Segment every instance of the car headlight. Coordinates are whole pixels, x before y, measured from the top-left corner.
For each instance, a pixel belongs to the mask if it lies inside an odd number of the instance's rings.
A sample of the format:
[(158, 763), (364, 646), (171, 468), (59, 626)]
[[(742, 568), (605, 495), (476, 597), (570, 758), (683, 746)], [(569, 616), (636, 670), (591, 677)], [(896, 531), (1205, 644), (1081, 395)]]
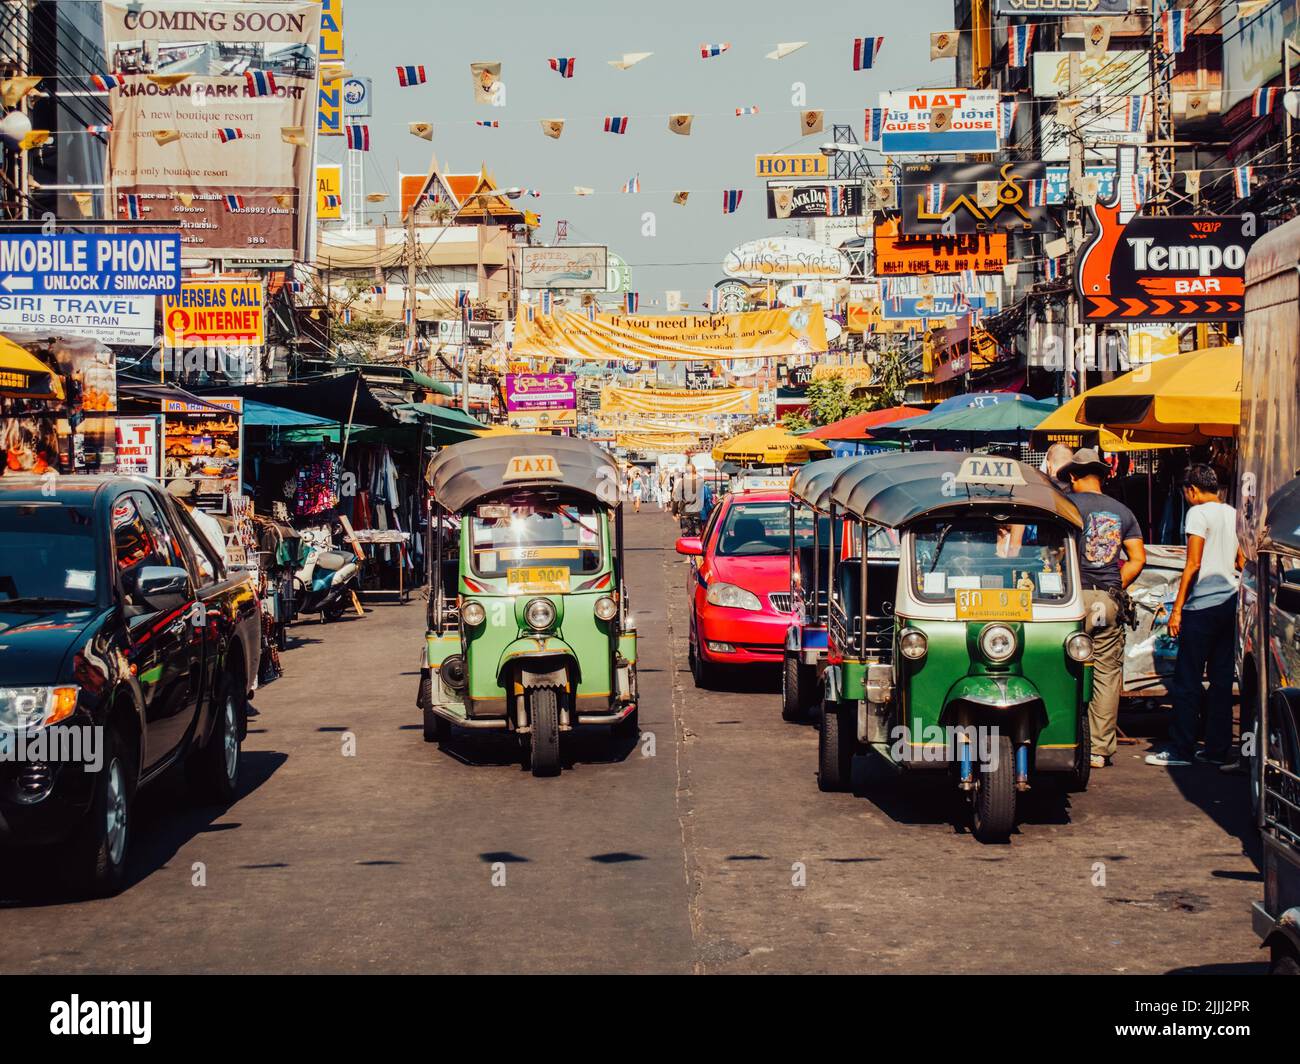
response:
[(611, 597), (600, 597), (594, 604), (594, 612), (596, 617), (601, 620), (607, 622), (613, 620), (616, 616), (618, 612), (618, 605)]
[(1017, 645), (1014, 632), (1006, 625), (993, 624), (987, 626), (981, 633), (979, 639), (980, 650), (990, 662), (1001, 663), (1010, 659), (1016, 653)]
[(899, 649), (904, 658), (911, 660), (918, 660), (926, 655), (928, 648), (928, 637), (920, 629), (907, 628), (899, 635)]
[(720, 582), (709, 586), (706, 596), (706, 601), (710, 604), (723, 607), (735, 608), (753, 611), (761, 611), (761, 603), (757, 596), (749, 591), (732, 584)]
[(461, 618), (466, 625), (473, 627), (483, 624), (486, 619), (486, 611), (483, 605), (476, 601), (470, 601), (463, 604), (461, 608)]
[(1065, 640), (1065, 651), (1070, 658), (1077, 662), (1088, 662), (1093, 656), (1093, 643), (1089, 635), (1080, 631), (1072, 634)]
[(525, 607), (524, 616), (526, 621), (532, 629), (541, 630), (549, 628), (556, 620), (556, 610), (554, 605), (549, 599), (532, 599)]
[(0, 726), (16, 729), (34, 729), (54, 724), (71, 716), (76, 708), (78, 687), (74, 686), (25, 686), (0, 688)]

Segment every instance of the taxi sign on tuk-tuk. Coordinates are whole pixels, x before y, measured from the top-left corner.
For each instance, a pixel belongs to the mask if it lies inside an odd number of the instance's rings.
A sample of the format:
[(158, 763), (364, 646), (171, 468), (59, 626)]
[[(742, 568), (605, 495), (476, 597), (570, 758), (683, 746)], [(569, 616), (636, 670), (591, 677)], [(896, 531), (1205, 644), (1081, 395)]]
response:
[(957, 620), (986, 621), (1032, 621), (1032, 589), (1015, 588), (1011, 589), (959, 589), (955, 591), (956, 615)]
[(520, 480), (563, 479), (563, 473), (553, 455), (547, 454), (514, 456), (508, 460), (503, 479), (506, 483)]
[(968, 457), (962, 461), (954, 482), (959, 485), (1024, 486), (1026, 482), (1019, 468), (1019, 464), (1016, 460), (981, 455)]
[(507, 569), (507, 592), (511, 594), (529, 593), (556, 594), (567, 594), (570, 590), (570, 570), (564, 566), (530, 566)]

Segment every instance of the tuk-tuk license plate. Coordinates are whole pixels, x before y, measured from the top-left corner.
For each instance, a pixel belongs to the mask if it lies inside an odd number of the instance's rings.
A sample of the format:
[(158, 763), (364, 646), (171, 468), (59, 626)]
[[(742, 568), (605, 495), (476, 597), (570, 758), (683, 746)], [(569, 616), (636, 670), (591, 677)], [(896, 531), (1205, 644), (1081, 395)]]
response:
[(956, 615), (958, 620), (977, 620), (1028, 621), (1032, 619), (1032, 591), (1024, 589), (957, 589), (956, 594)]
[(507, 570), (508, 593), (568, 593), (570, 589), (570, 572), (567, 567), (557, 566), (545, 566), (543, 567), (529, 567), (511, 568)]

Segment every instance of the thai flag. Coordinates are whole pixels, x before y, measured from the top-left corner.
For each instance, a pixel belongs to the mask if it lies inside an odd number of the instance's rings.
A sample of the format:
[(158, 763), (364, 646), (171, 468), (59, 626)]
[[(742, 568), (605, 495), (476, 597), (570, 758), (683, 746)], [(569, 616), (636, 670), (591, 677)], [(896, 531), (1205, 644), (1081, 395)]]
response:
[(1253, 167), (1248, 165), (1234, 167), (1233, 174), (1234, 189), (1237, 199), (1247, 199), (1251, 194), (1251, 188), (1253, 172)]
[(1127, 122), (1127, 128), (1129, 132), (1137, 132), (1142, 131), (1146, 106), (1146, 97), (1142, 95), (1132, 95), (1128, 97), (1126, 112)]
[(1059, 280), (1060, 270), (1060, 261), (1056, 258), (1048, 258), (1045, 263), (1046, 280), (1050, 282), (1055, 282)]
[(628, 116), (607, 116), (604, 120), (604, 131), (609, 133), (622, 134), (626, 134), (629, 119)]
[(526, 322), (532, 323), (535, 319), (535, 309), (533, 305), (529, 304), (525, 304), (524, 309)]
[(718, 44), (701, 44), (701, 58), (705, 59), (717, 56), (729, 50), (731, 46), (730, 43), (722, 43)]
[(549, 315), (552, 313), (553, 299), (553, 294), (548, 290), (544, 290), (541, 294), (541, 312), (545, 315)]
[(476, 120), (475, 124), (480, 127), (487, 128), (499, 128), (499, 120)]
[(541, 190), (530, 188), (525, 190), (527, 195), (534, 198), (539, 198), (542, 194)]
[(1166, 10), (1162, 15), (1162, 20), (1164, 51), (1168, 54), (1176, 54), (1184, 51), (1186, 44), (1186, 31), (1185, 10), (1177, 9)]
[(623, 193), (639, 193), (641, 190), (639, 175), (637, 175), (625, 182), (622, 189)]
[(1011, 136), (1019, 104), (1015, 101), (1004, 101), (999, 103), (998, 116), (998, 132), (1003, 140), (1008, 140)]
[(943, 210), (946, 188), (946, 183), (933, 183), (925, 185), (926, 209), (928, 214), (940, 214)]
[(469, 293), (467, 289), (456, 289), (455, 304), (457, 308), (463, 309), (469, 306)]
[(269, 71), (253, 70), (246, 70), (244, 75), (248, 95), (257, 97), (273, 95), (277, 89), (273, 74)]
[(857, 71), (871, 69), (878, 54), (883, 44), (883, 36), (855, 38), (853, 48), (853, 69)]
[(1261, 88), (1254, 90), (1252, 98), (1252, 116), (1256, 118), (1267, 116), (1272, 112), (1278, 90), (1275, 86), (1271, 88)]
[(723, 190), (723, 213), (726, 214), (734, 213), (738, 208), (742, 199), (743, 194), (743, 190), (736, 189)]
[(377, 295), (382, 297), (385, 293), (385, 285), (375, 284), (377, 285), (371, 285), (364, 290), (369, 294)]
[(636, 314), (639, 308), (639, 293), (635, 292), (627, 292), (625, 295), (625, 310), (627, 314)]
[(128, 219), (140, 219), (143, 215), (143, 211), (142, 196), (134, 194), (128, 194), (125, 196), (126, 204), (126, 214)]
[(242, 211), (245, 207), (245, 200), (241, 195), (233, 194), (226, 194), (224, 197), (225, 204), (227, 211), (233, 212)]
[(548, 64), (550, 68), (560, 74), (563, 78), (570, 79), (574, 76), (574, 70), (576, 61), (576, 57), (557, 57), (548, 59)]
[(370, 147), (370, 136), (368, 126), (351, 124), (346, 127), (346, 137), (348, 150), (369, 151)]
[(872, 143), (879, 142), (882, 136), (887, 112), (885, 108), (874, 107), (867, 109), (867, 140)]
[(220, 141), (224, 144), (239, 139), (243, 139), (244, 135), (242, 129), (230, 127), (218, 128), (218, 136)]
[(416, 347), (416, 340), (413, 338), (406, 338), (403, 343), (403, 348), (404, 356), (409, 357), (413, 355)]
[(1035, 28), (1034, 24), (1017, 24), (1008, 26), (1008, 62), (1011, 67), (1024, 67), (1027, 63)]
[(341, 197), (336, 194), (327, 193), (323, 197), (323, 204), (326, 209), (335, 209), (341, 207)]
[(710, 290), (709, 309), (715, 313), (719, 311), (720, 307), (720, 292), (715, 288)]
[(751, 107), (739, 107), (735, 109), (736, 116), (754, 115), (759, 113), (759, 109), (756, 105)]
[(1037, 179), (1029, 181), (1029, 207), (1043, 207), (1047, 205), (1047, 181), (1044, 179)]
[(85, 132), (96, 135), (106, 135), (112, 132), (112, 125), (88, 125)]
[(348, 308), (344, 308), (341, 313), (341, 320), (343, 324), (350, 324), (352, 319), (352, 311)]
[(125, 75), (114, 73), (92, 74), (89, 79), (93, 88), (99, 91), (107, 92), (115, 88), (122, 88), (125, 83)]
[(409, 307), (404, 309), (404, 323), (409, 326), (413, 323), (414, 317), (414, 311)]
[(292, 293), (300, 293), (305, 290), (305, 286), (303, 282), (295, 279), (289, 282), (289, 288)]
[(426, 83), (426, 68), (422, 65), (402, 65), (396, 67), (397, 76), (400, 87), (408, 87)]
[(827, 206), (827, 216), (838, 216), (843, 213), (844, 207), (844, 189), (838, 185), (832, 185), (828, 187)]

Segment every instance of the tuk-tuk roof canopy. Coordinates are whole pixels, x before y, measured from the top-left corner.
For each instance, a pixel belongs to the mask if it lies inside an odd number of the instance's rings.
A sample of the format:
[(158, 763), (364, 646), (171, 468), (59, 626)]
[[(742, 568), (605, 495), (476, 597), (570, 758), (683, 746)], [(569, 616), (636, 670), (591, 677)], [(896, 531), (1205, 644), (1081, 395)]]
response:
[(794, 475), (791, 480), (791, 493), (793, 498), (804, 501), (817, 510), (825, 510), (827, 495), (831, 486), (839, 475), (857, 462), (862, 460), (861, 455), (823, 460), (803, 466)]
[[(830, 496), (836, 506), (861, 519), (895, 529), (925, 516), (947, 512), (959, 514), (965, 511), (1014, 508), (1039, 510), (1081, 528), (1082, 519), (1077, 509), (1050, 479), (1035, 468), (1011, 459), (979, 456), (964, 452), (910, 452), (896, 455), (868, 456), (836, 478)], [(1023, 483), (1011, 484), (960, 483), (959, 476), (967, 459), (980, 458), (1011, 467)]]
[(459, 512), (478, 499), (500, 492), (523, 488), (549, 488), (566, 492), (574, 492), (600, 499), (608, 506), (620, 482), (617, 464), (607, 452), (585, 440), (567, 437), (528, 434), (511, 436), (493, 436), (464, 442), (448, 447), (433, 458), (428, 467), (426, 478), (438, 503), (449, 511)]

